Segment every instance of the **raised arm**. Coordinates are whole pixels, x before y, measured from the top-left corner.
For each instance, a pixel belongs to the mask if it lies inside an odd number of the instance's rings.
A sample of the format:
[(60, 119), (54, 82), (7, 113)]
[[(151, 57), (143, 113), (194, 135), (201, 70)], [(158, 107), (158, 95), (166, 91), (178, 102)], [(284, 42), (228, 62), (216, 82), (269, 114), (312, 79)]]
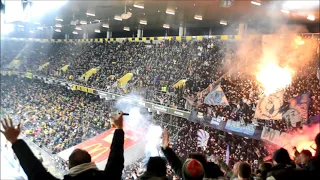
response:
[(123, 113), (121, 112), (119, 117), (117, 118), (113, 118), (112, 121), (112, 126), (117, 129), (114, 132), (113, 140), (112, 141), (111, 148), (107, 164), (104, 171), (105, 171), (106, 176), (110, 177), (110, 179), (115, 180), (121, 180), (122, 172), (124, 168), (124, 140), (123, 121)]
[(178, 176), (182, 177), (182, 171), (181, 173), (182, 165), (183, 165), (181, 160), (180, 159), (175, 153), (169, 146), (169, 138), (168, 131), (166, 128), (163, 133), (162, 140), (162, 147), (161, 149), (170, 165), (175, 172)]
[(2, 132), (10, 143), (11, 142), (13, 150), (19, 160), (20, 164), (30, 180), (58, 180), (53, 175), (48, 172), (47, 171), (39, 160), (37, 159), (28, 146), (23, 140), (19, 139), (18, 138), (18, 137), (20, 133), (20, 124), (19, 124), (16, 129), (13, 125), (12, 120), (11, 118), (6, 118), (5, 120), (1, 121), (1, 123), (4, 129), (4, 131), (1, 130), (1, 134)]

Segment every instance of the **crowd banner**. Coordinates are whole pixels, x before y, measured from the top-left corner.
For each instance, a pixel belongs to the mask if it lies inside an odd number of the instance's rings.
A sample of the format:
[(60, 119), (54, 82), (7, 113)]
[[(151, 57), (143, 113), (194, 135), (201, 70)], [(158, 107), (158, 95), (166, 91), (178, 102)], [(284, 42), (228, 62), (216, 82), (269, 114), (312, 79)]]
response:
[(127, 82), (132, 79), (133, 75), (133, 73), (128, 73), (126, 74), (122, 77), (119, 79), (118, 80), (120, 86), (122, 87), (126, 86)]
[(306, 93), (290, 99), (289, 102), (289, 109), (283, 114), (283, 118), (285, 119), (287, 124), (292, 127), (297, 127), (297, 124), (300, 124), (299, 127), (303, 124), (307, 123), (308, 119), (308, 110), (310, 102), (310, 92)]
[(208, 141), (210, 137), (209, 133), (206, 131), (202, 129), (199, 129), (197, 132), (197, 147), (200, 147), (205, 150), (207, 147)]
[(71, 88), (73, 91), (76, 90), (85, 92), (93, 94), (96, 94), (94, 89), (88, 88), (83, 86), (77, 85), (72, 84), (71, 87)]
[(85, 73), (81, 76), (82, 80), (83, 80), (87, 81), (92, 75), (97, 73), (100, 69), (101, 68), (91, 68), (90, 70)]
[(267, 127), (263, 127), (263, 129), (261, 135), (261, 140), (264, 140), (276, 145), (281, 146), (279, 147), (284, 147), (289, 144), (290, 144), (290, 139), (292, 139), (292, 135), (284, 132), (281, 132), (277, 130), (272, 129)]
[(241, 133), (246, 135), (253, 136), (255, 133), (255, 129), (256, 127), (252, 124), (243, 125), (240, 121), (234, 121), (230, 119), (226, 122), (225, 129), (226, 130), (232, 131), (234, 132)]
[(50, 63), (48, 62), (40, 66), (39, 67), (38, 69), (41, 70), (49, 66)]
[(282, 118), (282, 113), (280, 110), (280, 109), (283, 104), (283, 91), (280, 91), (273, 94), (267, 95), (263, 95), (263, 96), (259, 101), (256, 108), (255, 115), (254, 117), (258, 119), (271, 120), (281, 120)]
[(34, 78), (33, 77), (32, 73), (28, 72), (26, 72), (25, 77), (30, 79)]
[(182, 79), (180, 80), (171, 87), (175, 88), (178, 88), (182, 86), (185, 86), (185, 84), (187, 80), (186, 79)]
[(216, 117), (212, 117), (210, 124), (212, 125), (216, 125), (219, 126), (220, 122), (223, 121), (224, 118), (220, 116)]
[(206, 97), (205, 96), (204, 103), (209, 105), (213, 105), (228, 106), (229, 104), (224, 92), (223, 91), (220, 85), (216, 86)]
[(63, 70), (61, 71), (66, 72), (68, 70), (69, 66), (70, 65), (66, 65), (60, 68), (60, 70)]

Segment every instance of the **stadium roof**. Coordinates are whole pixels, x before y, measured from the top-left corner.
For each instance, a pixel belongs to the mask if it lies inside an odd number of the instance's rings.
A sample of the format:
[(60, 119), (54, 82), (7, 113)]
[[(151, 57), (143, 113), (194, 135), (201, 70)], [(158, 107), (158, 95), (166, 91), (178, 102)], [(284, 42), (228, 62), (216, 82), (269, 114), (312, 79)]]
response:
[[(177, 28), (181, 25), (185, 25), (188, 28), (196, 27), (211, 28), (221, 26), (221, 21), (226, 21), (228, 26), (234, 24), (236, 29), (241, 21), (251, 27), (259, 27), (268, 25), (290, 23), (306, 24), (319, 22), (319, 1), (315, 0), (305, 1), (301, 2), (311, 4), (311, 6), (307, 6), (299, 1), (292, 1), (286, 4), (286, 1), (276, 1), (256, 0), (261, 6), (256, 5), (249, 0), (205, 0), (201, 1), (181, 0), (174, 0), (170, 1), (164, 0), (144, 0), (140, 1), (126, 0), (85, 1), (79, 0), (68, 1), (68, 2), (58, 9), (45, 14), (40, 18), (26, 22), (18, 22), (30, 28), (45, 27), (49, 27), (54, 28), (57, 24), (62, 26), (62, 31), (67, 29), (71, 32), (75, 29), (75, 25), (83, 25), (87, 23), (87, 27), (91, 26), (95, 29), (100, 29), (105, 32), (107, 28), (102, 27), (103, 24), (108, 27), (113, 31), (123, 31), (124, 27), (129, 27), (131, 31), (135, 31), (140, 26), (146, 30), (162, 29), (164, 24), (168, 24), (172, 28)], [(314, 16), (315, 20), (311, 21), (307, 19), (308, 15)], [(122, 21), (114, 20), (116, 15), (118, 19), (122, 17)], [(60, 19), (64, 21), (56, 21)], [(37, 23), (32, 22), (37, 20)]]

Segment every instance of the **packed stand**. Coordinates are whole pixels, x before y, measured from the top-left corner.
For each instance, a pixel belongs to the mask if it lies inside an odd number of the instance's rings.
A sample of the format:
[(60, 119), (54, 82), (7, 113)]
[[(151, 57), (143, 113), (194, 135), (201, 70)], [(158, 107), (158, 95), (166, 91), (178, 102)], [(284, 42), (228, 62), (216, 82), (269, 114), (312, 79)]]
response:
[(2, 78), (1, 89), (1, 110), (3, 114), (7, 114), (16, 115), (16, 119), (23, 119), (22, 133), (31, 139), (31, 141), (55, 154), (63, 150), (76, 145), (86, 140), (103, 132), (111, 127), (109, 122), (110, 104), (105, 101), (101, 100), (93, 95), (69, 90), (65, 87), (47, 84), (38, 80), (20, 79), (10, 76), (7, 78)]

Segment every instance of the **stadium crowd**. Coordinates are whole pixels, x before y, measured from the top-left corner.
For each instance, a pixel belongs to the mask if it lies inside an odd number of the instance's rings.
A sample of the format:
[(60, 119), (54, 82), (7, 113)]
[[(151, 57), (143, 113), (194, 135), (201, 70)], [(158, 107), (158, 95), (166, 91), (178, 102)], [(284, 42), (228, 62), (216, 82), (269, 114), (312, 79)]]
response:
[[(176, 108), (191, 110), (195, 105), (199, 111), (235, 120), (243, 120), (247, 123), (252, 123), (254, 111), (261, 91), (254, 75), (246, 72), (250, 66), (250, 59), (258, 59), (261, 54), (261, 45), (256, 45), (254, 49), (248, 49), (245, 57), (237, 51), (241, 46), (239, 42), (233, 41), (223, 41), (208, 39), (201, 41), (182, 41), (168, 40), (158, 43), (133, 42), (125, 41), (121, 43), (117, 42), (67, 43), (46, 43), (34, 42), (26, 45), (19, 57), (24, 63), (20, 66), (21, 71), (28, 71), (38, 74), (74, 81), (85, 86), (121, 94), (135, 91), (149, 101)], [(308, 92), (311, 93), (311, 102), (309, 113), (309, 118), (320, 113), (319, 106), (320, 106), (319, 81), (316, 74), (319, 54), (313, 54), (313, 60), (299, 67), (295, 75), (292, 83), (285, 91), (285, 102), (294, 96)], [(202, 103), (206, 94), (200, 93), (218, 80), (229, 102), (230, 106), (207, 105)], [(133, 78), (123, 87), (119, 86), (119, 79), (127, 73), (133, 73)], [(101, 68), (97, 73), (92, 75), (85, 81), (82, 75), (92, 68)], [(268, 123), (274, 128), (286, 130), (286, 125), (277, 123)], [(185, 86), (172, 86), (181, 79), (187, 79)], [(51, 63), (47, 66), (40, 69), (38, 68), (47, 62)], [(4, 57), (4, 62), (8, 62), (11, 56)], [(67, 70), (60, 69), (66, 65), (70, 65)], [(228, 73), (232, 70), (237, 73)]]
[[(212, 117), (222, 116), (226, 119), (242, 120), (246, 123), (253, 123), (256, 104), (261, 93), (259, 86), (252, 75), (236, 69), (236, 73), (229, 74), (227, 66), (238, 66), (232, 62), (238, 62), (242, 57), (237, 54), (238, 43), (234, 41), (203, 40), (191, 42), (170, 40), (157, 43), (131, 42), (77, 43), (34, 43), (4, 42), (12, 45), (6, 47), (1, 55), (1, 66), (5, 67), (14, 58), (21, 60), (19, 70), (50, 77), (60, 78), (94, 88), (121, 94), (135, 91), (149, 101), (176, 108), (190, 110), (194, 108)], [(146, 172), (141, 166), (141, 161), (125, 168), (124, 179), (147, 179), (154, 176), (171, 179), (179, 178), (186, 179), (219, 178), (223, 177), (231, 179), (265, 179), (273, 177), (275, 179), (298, 179), (302, 177), (318, 178), (320, 137), (317, 137), (316, 143), (318, 148), (316, 156), (310, 160), (310, 155), (304, 151), (296, 155), (295, 161), (298, 166), (294, 164), (286, 150), (280, 149), (273, 153), (267, 151), (266, 143), (233, 135), (180, 118), (174, 118), (168, 133), (164, 133), (162, 150), (170, 166), (161, 159), (151, 158), (147, 165)], [(24, 120), (20, 131), (41, 147), (49, 149), (51, 153), (55, 154), (86, 140), (106, 130), (111, 128), (110, 113), (111, 106), (108, 101), (101, 100), (96, 96), (76, 91), (72, 91), (64, 87), (45, 83), (39, 80), (22, 79), (11, 76), (2, 76), (1, 81), (1, 113), (11, 115), (17, 120)], [(285, 91), (285, 101), (299, 94), (310, 92), (311, 101), (308, 114), (309, 118), (320, 113), (320, 85), (316, 69), (319, 62), (319, 54), (315, 54), (313, 60), (300, 67), (295, 76), (292, 83)], [(212, 84), (217, 85), (218, 80), (231, 106), (204, 105), (202, 91)], [(200, 128), (210, 133), (210, 139), (205, 149), (197, 147), (197, 132)], [(284, 132), (290, 129), (285, 121), (258, 121), (258, 122)], [(78, 151), (81, 155), (73, 157), (78, 162), (68, 167), (79, 166), (90, 163), (88, 169), (94, 169), (87, 154), (82, 151)], [(127, 73), (133, 73), (133, 77), (125, 87), (120, 87), (118, 79)], [(160, 125), (169, 124), (167, 115), (162, 115), (161, 120), (156, 115), (154, 123)], [(82, 75), (89, 70), (97, 67), (101, 69), (84, 81)], [(269, 163), (261, 163), (261, 157), (272, 155), (273, 166)], [(259, 49), (245, 57), (248, 61), (259, 56)], [(185, 86), (172, 87), (179, 79), (187, 79)], [(24, 169), (27, 167), (20, 159), (23, 152), (14, 149)], [(118, 151), (121, 145), (121, 131), (116, 137)], [(228, 163), (232, 170), (225, 164), (227, 147), (229, 152)], [(119, 158), (121, 163), (124, 155), (116, 154), (114, 158)], [(168, 136), (174, 137), (169, 147)], [(25, 149), (24, 145), (18, 140), (19, 147)], [(61, 69), (64, 65), (70, 65), (67, 70)], [(47, 62), (51, 63), (40, 69), (39, 67)], [(122, 170), (124, 165), (115, 164)], [(309, 157), (309, 162), (305, 162), (305, 156)], [(180, 157), (182, 161), (177, 160), (175, 154)], [(284, 177), (285, 172), (291, 175)], [(192, 154), (194, 151), (201, 154)]]
[(47, 148), (53, 154), (78, 144), (83, 141), (99, 134), (111, 127), (109, 122), (110, 104), (97, 98), (92, 95), (69, 90), (62, 86), (58, 86), (47, 84), (39, 80), (34, 80), (30, 83), (31, 80), (27, 79), (23, 79), (21, 80), (9, 75), (9, 78), (3, 78), (1, 86), (1, 110), (3, 114), (14, 115), (17, 120), (23, 120), (22, 133), (30, 137), (31, 141), (37, 144), (41, 147)]

